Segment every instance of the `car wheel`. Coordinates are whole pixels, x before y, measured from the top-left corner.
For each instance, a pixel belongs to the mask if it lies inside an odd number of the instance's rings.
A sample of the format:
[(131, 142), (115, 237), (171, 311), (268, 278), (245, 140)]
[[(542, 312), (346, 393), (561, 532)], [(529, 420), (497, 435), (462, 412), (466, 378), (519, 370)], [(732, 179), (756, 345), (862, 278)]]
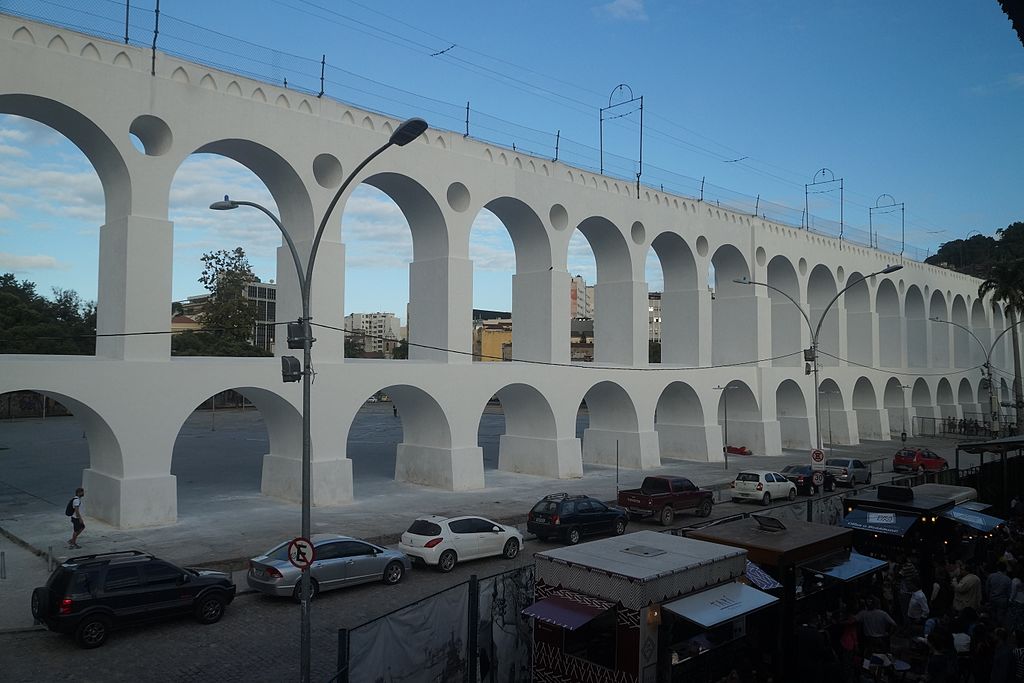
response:
[(674, 518), (674, 511), (672, 507), (666, 506), (661, 510), (659, 518), (660, 522), (663, 526), (668, 526), (673, 522)]
[(502, 553), (505, 558), (510, 560), (515, 558), (519, 554), (520, 546), (519, 541), (514, 538), (508, 540), (504, 546)]
[(107, 638), (110, 625), (107, 617), (97, 615), (84, 618), (79, 624), (75, 632), (75, 638), (81, 647), (88, 649), (96, 648), (104, 644)]
[(703, 501), (698, 509), (697, 514), (701, 517), (707, 517), (711, 515), (712, 509), (712, 501), (709, 499)]
[(613, 532), (615, 536), (622, 535), (625, 531), (626, 527), (626, 523), (623, 519), (618, 519), (615, 523), (613, 528)]
[(795, 487), (792, 487), (789, 491), (788, 498), (790, 501), (794, 501), (797, 497), (797, 491)]
[(574, 527), (570, 529), (566, 532), (566, 541), (569, 545), (573, 545), (578, 544), (581, 538), (581, 534), (579, 529)]
[[(314, 599), (318, 596), (319, 590), (319, 586), (316, 580), (311, 578), (311, 591), (310, 600)], [(295, 602), (301, 603), (301, 596), (300, 592), (301, 586), (301, 582), (296, 584), (293, 591), (293, 598)]]
[(388, 585), (393, 585), (400, 582), (404, 575), (404, 568), (401, 562), (393, 561), (386, 566), (382, 578), (383, 582)]
[(225, 601), (222, 596), (214, 594), (210, 594), (201, 598), (196, 604), (194, 610), (194, 614), (197, 621), (202, 624), (212, 624), (220, 620), (224, 612), (225, 605)]
[(871, 483), (871, 473), (869, 472), (866, 478), (865, 483), (866, 485), (870, 485)]
[(34, 589), (31, 598), (31, 612), (35, 620), (40, 621), (47, 615), (49, 603), (49, 590), (44, 587), (38, 587)]
[(451, 571), (455, 566), (457, 562), (457, 556), (454, 550), (445, 550), (439, 558), (437, 567), (439, 571), (446, 573)]
[(770, 493), (766, 492), (763, 497), (761, 502), (763, 506), (768, 506), (771, 502), (771, 497)]

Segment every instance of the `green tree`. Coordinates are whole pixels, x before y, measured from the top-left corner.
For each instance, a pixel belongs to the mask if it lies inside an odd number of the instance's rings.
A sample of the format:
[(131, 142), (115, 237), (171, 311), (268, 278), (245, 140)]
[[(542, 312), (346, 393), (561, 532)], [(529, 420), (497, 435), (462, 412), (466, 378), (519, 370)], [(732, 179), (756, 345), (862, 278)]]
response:
[(361, 358), (365, 349), (364, 338), (361, 333), (354, 332), (352, 333), (345, 333), (344, 338), (344, 356), (347, 358)]
[(179, 356), (271, 356), (272, 352), (254, 346), (243, 340), (231, 335), (224, 335), (218, 332), (209, 332), (187, 330), (174, 335), (172, 339), (172, 355)]
[[(1022, 395), (1022, 377), (1020, 355), (1020, 344), (1017, 324), (1019, 315), (1024, 311), (1024, 258), (998, 262), (990, 269), (988, 277), (979, 286), (978, 295), (983, 298), (990, 293), (995, 301), (1000, 301), (1006, 306), (1011, 332), (1014, 367), (1014, 379), (1013, 386), (1016, 409), (1016, 425), (1024, 425), (1024, 395)], [(1024, 224), (1016, 223), (1009, 227), (1020, 226), (1024, 228)]]
[(244, 341), (251, 338), (258, 316), (257, 304), (246, 296), (246, 288), (250, 282), (260, 282), (253, 272), (243, 249), (237, 246), (233, 251), (221, 250), (204, 253), (201, 258), (204, 265), (199, 280), (211, 294), (211, 299), (204, 309), (201, 322), (204, 329), (221, 330), (223, 335)]
[(96, 310), (94, 302), (84, 302), (75, 290), (53, 289), (51, 300), (37, 294), (35, 283), (25, 280), (18, 282), (13, 273), (5, 273), (0, 276), (0, 353), (91, 355), (95, 353)]
[(396, 344), (392, 352), (392, 359), (408, 359), (409, 351), (409, 346), (407, 340), (402, 339)]

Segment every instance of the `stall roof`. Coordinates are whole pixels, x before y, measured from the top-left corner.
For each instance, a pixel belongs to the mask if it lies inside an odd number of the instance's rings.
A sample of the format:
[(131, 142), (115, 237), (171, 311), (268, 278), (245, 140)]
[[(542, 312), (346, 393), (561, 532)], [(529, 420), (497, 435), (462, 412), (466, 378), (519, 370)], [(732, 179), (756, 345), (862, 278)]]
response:
[(1005, 524), (1005, 520), (959, 505), (945, 512), (942, 516), (960, 523), (984, 533), (989, 533), (1001, 524)]
[(849, 512), (841, 521), (842, 526), (851, 529), (855, 529), (880, 534), (903, 537), (918, 520), (918, 515), (910, 512), (891, 510), (878, 511), (864, 508), (858, 508)]
[(957, 449), (962, 452), (977, 454), (989, 452), (994, 453), (1004, 453), (1024, 449), (1024, 436), (1010, 436), (981, 442), (963, 443), (957, 444)]
[(764, 531), (753, 519), (744, 519), (687, 532), (690, 538), (724, 544), (746, 549), (751, 561), (767, 566), (785, 566), (802, 562), (852, 546), (853, 536), (851, 530), (835, 526), (792, 520), (784, 520), (785, 529), (778, 531)]
[(878, 570), (888, 565), (886, 561), (877, 559), (854, 552), (850, 552), (849, 556), (835, 556), (816, 561), (804, 566), (805, 570), (828, 576), (833, 579), (845, 582), (849, 582)]
[(914, 492), (915, 499), (920, 496), (951, 499), (957, 504), (963, 503), (977, 498), (977, 493), (975, 489), (970, 487), (939, 484), (933, 483), (928, 483), (911, 487)]
[(710, 585), (733, 580), (743, 574), (746, 556), (745, 551), (732, 547), (651, 531), (642, 531), (546, 551), (535, 554), (537, 580), (553, 587), (558, 586), (585, 595), (618, 603), (630, 609), (638, 610), (652, 603), (659, 603)]
[(938, 497), (931, 495), (914, 495), (912, 499), (903, 501), (892, 500), (887, 498), (879, 498), (878, 491), (862, 492), (855, 496), (844, 497), (844, 503), (849, 507), (868, 507), (881, 510), (896, 510), (908, 512), (920, 515), (930, 515), (937, 514), (953, 506), (955, 501), (947, 497)]

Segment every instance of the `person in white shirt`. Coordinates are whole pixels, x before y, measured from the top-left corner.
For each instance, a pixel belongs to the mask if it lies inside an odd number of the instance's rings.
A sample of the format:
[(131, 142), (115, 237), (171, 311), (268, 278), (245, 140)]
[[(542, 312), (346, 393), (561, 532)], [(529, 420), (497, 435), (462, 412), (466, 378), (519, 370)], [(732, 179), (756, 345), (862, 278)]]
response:
[(910, 623), (916, 625), (922, 625), (929, 615), (930, 611), (927, 598), (924, 593), (918, 581), (913, 580), (909, 582), (909, 587), (912, 591), (908, 605), (907, 616)]

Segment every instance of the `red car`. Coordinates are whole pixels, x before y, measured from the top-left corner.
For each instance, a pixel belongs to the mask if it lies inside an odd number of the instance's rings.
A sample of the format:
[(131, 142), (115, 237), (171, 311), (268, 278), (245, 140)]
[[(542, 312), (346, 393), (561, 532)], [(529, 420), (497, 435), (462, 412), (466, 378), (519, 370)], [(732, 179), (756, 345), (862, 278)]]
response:
[(893, 471), (907, 471), (916, 473), (924, 471), (935, 472), (948, 469), (949, 465), (946, 459), (925, 448), (903, 448), (896, 452), (893, 461)]

